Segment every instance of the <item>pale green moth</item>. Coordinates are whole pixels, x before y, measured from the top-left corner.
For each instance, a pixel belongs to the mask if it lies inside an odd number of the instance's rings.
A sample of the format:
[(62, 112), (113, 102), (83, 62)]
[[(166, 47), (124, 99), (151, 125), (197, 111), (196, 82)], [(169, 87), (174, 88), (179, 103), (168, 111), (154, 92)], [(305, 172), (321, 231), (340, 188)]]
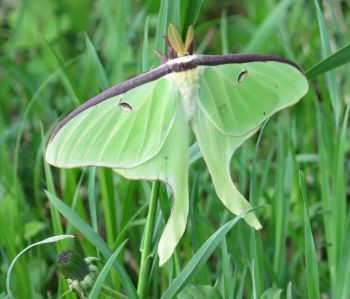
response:
[[(174, 194), (173, 204), (171, 214), (163, 232), (158, 247), (158, 253), (161, 266), (169, 259), (184, 232), (187, 220), (189, 203), (188, 188), (188, 166), (190, 133), (192, 129), (210, 173), (217, 194), (222, 202), (232, 213), (238, 214), (252, 207), (236, 188), (230, 176), (230, 161), (235, 150), (246, 140), (256, 132), (264, 121), (278, 111), (294, 104), (304, 96), (308, 89), (308, 83), (301, 69), (294, 63), (286, 59), (272, 56), (252, 55), (192, 55), (193, 30), (191, 25), (183, 42), (174, 26), (170, 25), (168, 31), (169, 59), (162, 56), (163, 64), (155, 69), (124, 82), (105, 91), (86, 102), (64, 118), (54, 131), (49, 141), (46, 152), (46, 160), (54, 166), (68, 168), (87, 166), (101, 166), (113, 168), (116, 172), (129, 179), (159, 180), (169, 185)], [(245, 221), (256, 229), (260, 229), (261, 225), (253, 212), (245, 215)]]

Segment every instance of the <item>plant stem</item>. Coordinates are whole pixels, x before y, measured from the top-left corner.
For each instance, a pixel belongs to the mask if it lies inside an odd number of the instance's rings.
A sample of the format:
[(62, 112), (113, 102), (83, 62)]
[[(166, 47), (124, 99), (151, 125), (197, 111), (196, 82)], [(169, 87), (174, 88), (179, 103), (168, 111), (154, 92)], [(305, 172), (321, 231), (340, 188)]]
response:
[(137, 288), (137, 292), (140, 298), (143, 299), (147, 298), (147, 291), (149, 276), (148, 274), (152, 241), (155, 220), (157, 203), (159, 192), (160, 183), (157, 181), (152, 183), (152, 190), (149, 203), (149, 208), (147, 217), (145, 230), (144, 241), (142, 250), (138, 284)]

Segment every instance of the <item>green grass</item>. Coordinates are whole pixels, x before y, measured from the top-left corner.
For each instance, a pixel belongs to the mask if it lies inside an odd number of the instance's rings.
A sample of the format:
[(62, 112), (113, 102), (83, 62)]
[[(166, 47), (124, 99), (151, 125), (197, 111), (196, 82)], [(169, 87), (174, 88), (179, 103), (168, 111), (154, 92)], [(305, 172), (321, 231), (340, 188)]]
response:
[[(349, 298), (350, 259), (349, 172), (349, 124), (350, 66), (350, 50), (349, 39), (350, 5), (345, 1), (191, 1), (177, 0), (106, 1), (62, 1), (19, 1), (1, 1), (0, 9), (0, 298), (6, 298), (5, 281), (10, 262), (26, 247), (54, 235), (75, 234), (74, 239), (36, 247), (21, 256), (13, 268), (11, 289), (15, 298), (56, 298), (68, 290), (66, 281), (56, 273), (55, 260), (57, 253), (67, 249), (74, 249), (86, 256), (99, 256), (107, 263), (98, 283), (133, 298), (137, 298), (141, 253), (152, 185), (147, 182), (126, 180), (107, 169), (96, 168), (64, 170), (51, 167), (43, 160), (43, 152), (50, 132), (60, 119), (79, 104), (106, 88), (160, 64), (152, 50), (165, 50), (163, 39), (168, 22), (176, 24), (184, 34), (188, 24), (195, 24), (195, 49), (207, 54), (250, 52), (279, 55), (297, 61), (306, 72), (310, 85), (310, 91), (297, 105), (278, 114), (268, 121), (258, 135), (244, 144), (232, 160), (232, 178), (255, 206), (263, 206), (256, 211), (264, 227), (262, 231), (256, 232), (230, 214), (217, 199), (209, 174), (195, 144), (191, 147), (190, 186), (190, 212), (186, 231), (172, 259), (163, 267), (159, 269), (156, 247), (171, 208), (171, 199), (163, 184), (160, 188), (150, 251), (150, 272), (146, 279), (149, 298), (171, 298), (180, 292), (179, 299), (191, 296), (214, 298)], [(71, 292), (66, 298), (77, 298)]]

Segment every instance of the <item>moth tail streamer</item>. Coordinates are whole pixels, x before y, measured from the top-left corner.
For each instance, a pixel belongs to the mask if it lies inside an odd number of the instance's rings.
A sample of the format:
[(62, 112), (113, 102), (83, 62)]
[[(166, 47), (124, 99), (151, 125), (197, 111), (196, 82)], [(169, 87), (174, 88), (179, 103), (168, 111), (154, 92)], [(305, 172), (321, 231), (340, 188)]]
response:
[[(214, 126), (202, 111), (198, 109), (192, 121), (192, 126), (198, 143), (204, 159), (211, 175), (215, 190), (219, 198), (225, 206), (227, 208), (233, 213), (237, 215), (252, 208), (251, 204), (246, 200), (242, 194), (238, 191), (233, 182), (230, 173), (230, 162), (233, 154), (238, 147), (246, 140), (257, 131), (256, 130), (246, 135), (237, 137), (223, 134)], [(262, 226), (254, 213), (249, 213), (243, 218), (248, 224), (256, 229), (261, 229)]]

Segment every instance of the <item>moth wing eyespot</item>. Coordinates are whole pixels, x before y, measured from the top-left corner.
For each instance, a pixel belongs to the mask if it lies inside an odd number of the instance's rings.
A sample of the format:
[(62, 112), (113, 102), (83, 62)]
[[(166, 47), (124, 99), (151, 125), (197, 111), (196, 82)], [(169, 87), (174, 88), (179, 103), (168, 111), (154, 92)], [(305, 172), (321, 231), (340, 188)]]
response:
[(133, 111), (133, 110), (130, 104), (126, 103), (127, 102), (122, 102), (122, 98), (118, 104), (118, 107), (124, 112), (129, 113)]
[(237, 81), (239, 84), (243, 83), (243, 81), (247, 78), (248, 74), (248, 70), (245, 69), (244, 71), (240, 72), (240, 74), (238, 76)]

